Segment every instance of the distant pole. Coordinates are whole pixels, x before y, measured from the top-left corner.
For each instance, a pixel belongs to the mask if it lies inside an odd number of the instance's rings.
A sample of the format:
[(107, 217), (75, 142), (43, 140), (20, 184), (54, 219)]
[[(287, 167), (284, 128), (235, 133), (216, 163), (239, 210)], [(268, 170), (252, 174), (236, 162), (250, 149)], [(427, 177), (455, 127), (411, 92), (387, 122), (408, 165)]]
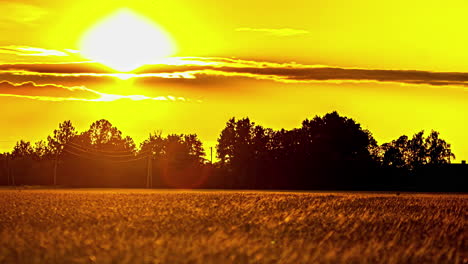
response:
[(56, 188), (57, 184), (57, 173), (58, 157), (58, 151), (55, 155), (54, 162), (53, 175), (53, 179), (54, 185)]
[(210, 163), (213, 164), (213, 147), (210, 147)]
[(151, 177), (152, 179), (151, 174), (151, 155), (148, 155), (147, 164), (147, 178), (146, 187), (148, 188), (152, 188), (150, 187), (151, 185)]
[(9, 170), (8, 172), (10, 176), (12, 182), (12, 186), (15, 186), (15, 176), (13, 172), (11, 171), (13, 171), (11, 167), (9, 165)]
[(7, 185), (10, 185), (10, 170), (9, 161), (9, 157), (7, 154), (6, 161), (6, 167), (7, 181)]
[(149, 167), (150, 183), (150, 188), (153, 188), (153, 181), (152, 166), (152, 157), (150, 154), (149, 159)]

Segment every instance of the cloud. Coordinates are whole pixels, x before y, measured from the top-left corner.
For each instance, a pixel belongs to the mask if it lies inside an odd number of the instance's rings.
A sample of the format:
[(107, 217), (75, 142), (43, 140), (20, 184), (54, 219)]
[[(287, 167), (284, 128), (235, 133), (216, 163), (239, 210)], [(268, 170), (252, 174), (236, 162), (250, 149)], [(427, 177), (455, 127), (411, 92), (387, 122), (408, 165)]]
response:
[(83, 86), (79, 86), (71, 87), (61, 85), (53, 84), (43, 84), (43, 85), (32, 82), (14, 83), (6, 81), (2, 81), (0, 84), (0, 96), (6, 96), (23, 97), (30, 98), (28, 97), (41, 98), (54, 98), (58, 100), (95, 100), (100, 98), (100, 95), (98, 93)]
[[(190, 58), (191, 63), (187, 65), (180, 64), (164, 70), (173, 74), (180, 73), (185, 73), (185, 78), (197, 79), (201, 76), (212, 76), (241, 77), (262, 80), (268, 80), (286, 83), (311, 83), (324, 82), (343, 83), (347, 82), (352, 83), (375, 82), (410, 84), (421, 84), (437, 86), (468, 86), (468, 72), (438, 72), (411, 70), (397, 70), (375, 69), (356, 68), (334, 67), (322, 65), (308, 65), (293, 63), (280, 63), (246, 60), (227, 58), (200, 58), (201, 65), (194, 65), (195, 58)], [(142, 69), (140, 72), (148, 74), (152, 72), (157, 72), (161, 74), (161, 66), (153, 65)]]
[(238, 78), (244, 78), (260, 80), (267, 80), (285, 83), (318, 83), (322, 82), (343, 83), (363, 83), (376, 82), (420, 85), (468, 87), (468, 72), (438, 72), (411, 70), (394, 70), (336, 67), (321, 65), (309, 65), (294, 63), (280, 63), (229, 58), (206, 58), (188, 57), (186, 58), (174, 58), (152, 65), (148, 65), (137, 70), (133, 73), (117, 73), (97, 63), (88, 62), (84, 63), (42, 63), (0, 64), (0, 74), (6, 74), (13, 75), (25, 82), (29, 78), (45, 77), (69, 79), (73, 78), (75, 83), (82, 80), (106, 78), (125, 79), (152, 79), (149, 83), (164, 82), (168, 79), (175, 83), (194, 83), (199, 84), (208, 83), (210, 78), (223, 77), (224, 82)]
[(256, 32), (263, 33), (269, 35), (281, 37), (285, 37), (292, 36), (308, 34), (310, 33), (309, 31), (300, 29), (284, 28), (275, 29), (271, 28), (257, 28), (243, 27), (241, 28), (237, 28), (236, 31), (243, 32)]
[(19, 83), (31, 81), (37, 84), (58, 84), (66, 86), (81, 86), (83, 85), (90, 88), (95, 87), (114, 87), (120, 84), (121, 80), (117, 78), (110, 76), (63, 76), (45, 75), (34, 73), (20, 72), (4, 72), (0, 71), (0, 81), (8, 81), (14, 83)]
[(7, 81), (2, 81), (0, 84), (0, 97), (13, 97), (30, 99), (44, 101), (77, 101), (100, 102), (106, 102), (127, 99), (135, 101), (147, 100), (160, 101), (184, 102), (191, 101), (183, 97), (165, 96), (150, 97), (143, 95), (123, 95), (104, 93), (90, 89), (84, 86), (75, 86), (71, 87), (57, 84), (37, 84), (33, 82), (14, 83)]
[(34, 22), (44, 17), (48, 12), (44, 9), (38, 6), (24, 3), (11, 2), (7, 1), (0, 1), (2, 13), (0, 17), (0, 25), (4, 24), (8, 25), (13, 22), (14, 23), (25, 24), (30, 25), (34, 25)]
[(43, 56), (41, 57), (50, 56), (56, 56), (60, 57), (69, 56), (69, 53), (67, 52), (55, 50), (39, 48), (26, 46), (16, 46), (12, 45), (10, 46), (6, 46), (0, 47), (0, 54), (11, 54), (21, 56)]
[(403, 70), (384, 70), (362, 69), (343, 68), (333, 67), (315, 67), (293, 68), (286, 67), (274, 68), (240, 67), (219, 67), (221, 68), (211, 70), (211, 74), (218, 74), (228, 76), (244, 76), (259, 79), (267, 79), (279, 82), (294, 83), (321, 82), (388, 82), (410, 84), (445, 85), (468, 86), (468, 73), (446, 72), (413, 71)]
[(110, 69), (100, 64), (92, 62), (78, 62), (76, 63), (20, 63), (0, 64), (0, 71), (7, 72), (18, 72), (16, 73), (26, 72), (32, 74), (46, 74), (44, 75), (65, 74), (73, 75), (82, 74), (95, 74), (114, 73)]

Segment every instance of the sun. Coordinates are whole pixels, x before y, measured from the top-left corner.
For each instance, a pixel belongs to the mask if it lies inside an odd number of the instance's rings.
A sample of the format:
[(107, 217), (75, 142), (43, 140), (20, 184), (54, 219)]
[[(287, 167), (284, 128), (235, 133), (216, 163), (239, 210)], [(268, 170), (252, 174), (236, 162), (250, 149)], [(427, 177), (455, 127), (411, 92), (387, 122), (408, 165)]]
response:
[(83, 56), (89, 59), (99, 62), (120, 72), (130, 72), (146, 64), (150, 64), (159, 59), (169, 57), (176, 52), (176, 45), (168, 33), (153, 21), (135, 13), (128, 9), (122, 9), (105, 18), (84, 34), (80, 43), (80, 51)]

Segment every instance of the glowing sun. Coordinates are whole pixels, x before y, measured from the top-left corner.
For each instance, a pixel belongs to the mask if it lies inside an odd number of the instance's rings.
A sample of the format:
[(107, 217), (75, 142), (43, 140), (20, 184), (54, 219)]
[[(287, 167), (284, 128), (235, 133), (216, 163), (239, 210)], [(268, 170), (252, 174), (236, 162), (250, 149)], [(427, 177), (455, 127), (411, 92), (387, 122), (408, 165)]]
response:
[(158, 25), (152, 21), (127, 9), (122, 9), (104, 19), (84, 34), (80, 44), (81, 54), (87, 58), (99, 62), (120, 72), (129, 72), (144, 65), (153, 63), (155, 60), (168, 57), (174, 54), (176, 50), (175, 44), (169, 35)]

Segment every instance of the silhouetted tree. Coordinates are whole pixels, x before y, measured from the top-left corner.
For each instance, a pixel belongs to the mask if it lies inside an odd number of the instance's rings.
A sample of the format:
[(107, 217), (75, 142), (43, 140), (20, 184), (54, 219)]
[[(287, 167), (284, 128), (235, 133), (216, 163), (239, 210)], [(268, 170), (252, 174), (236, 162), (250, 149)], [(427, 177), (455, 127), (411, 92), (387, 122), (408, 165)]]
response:
[(133, 141), (130, 137), (122, 138), (122, 132), (112, 125), (108, 120), (103, 119), (95, 122), (91, 125), (89, 130), (86, 132), (89, 136), (89, 139), (92, 146), (99, 150), (118, 151), (126, 151), (135, 152), (135, 145)]
[(169, 160), (172, 162), (182, 162), (180, 163), (192, 162), (203, 163), (205, 154), (203, 148), (202, 143), (195, 134), (186, 134), (188, 135), (180, 134), (181, 135), (173, 134), (169, 135), (165, 138), (162, 137), (160, 133), (149, 134), (149, 138), (142, 142), (140, 146), (140, 153), (150, 152), (154, 159), (164, 159)]
[(20, 141), (16, 143), (11, 154), (11, 156), (15, 159), (20, 158), (31, 157), (34, 152), (34, 149), (29, 141), (20, 140)]
[(272, 148), (272, 138), (274, 133), (271, 129), (267, 129), (257, 125), (248, 118), (238, 119), (232, 118), (226, 123), (226, 127), (221, 131), (221, 135), (218, 139), (217, 150), (217, 155), (225, 169), (229, 170), (234, 180), (234, 187), (243, 188), (258, 186), (262, 179), (257, 178), (260, 174), (260, 168), (265, 166), (265, 163), (270, 161), (269, 155)]
[(163, 137), (161, 136), (161, 132), (153, 132), (155, 133), (150, 133), (149, 138), (144, 141), (140, 144), (140, 153), (149, 153), (154, 157), (152, 158), (158, 159), (160, 158), (164, 155), (165, 151), (165, 141)]
[(383, 154), (383, 165), (386, 166), (398, 168), (414, 169), (428, 164), (432, 165), (449, 164), (451, 159), (456, 157), (451, 151), (451, 145), (444, 140), (439, 138), (439, 132), (433, 131), (424, 139), (424, 131), (421, 131), (413, 135), (412, 139), (409, 140), (407, 136), (404, 135), (397, 139), (389, 143), (385, 143), (381, 147)]
[(61, 184), (60, 180), (73, 186), (88, 186), (101, 187), (106, 186), (110, 187), (137, 186), (141, 186), (144, 181), (141, 173), (136, 177), (135, 170), (139, 167), (146, 170), (145, 160), (137, 159), (135, 145), (133, 141), (130, 137), (124, 137), (119, 129), (111, 124), (108, 120), (102, 119), (91, 124), (88, 130), (78, 134), (69, 137), (64, 147), (64, 154), (61, 158), (61, 165), (59, 169), (61, 175), (59, 182)]
[[(240, 152), (234, 148), (246, 148), (240, 145), (248, 145), (247, 140), (244, 135), (244, 138), (239, 138), (246, 133), (238, 133), (240, 125), (237, 123), (243, 122), (247, 122), (249, 126), (251, 126), (249, 118), (237, 121), (233, 118), (226, 123), (226, 127), (221, 131), (221, 135), (218, 139), (218, 143), (216, 147), (217, 151), (217, 155), (221, 162), (222, 163), (229, 163), (235, 158), (235, 154)], [(247, 128), (249, 134), (250, 127)]]
[(189, 158), (199, 163), (204, 163), (205, 161), (205, 151), (204, 151), (202, 142), (199, 140), (197, 135), (195, 134), (183, 134), (179, 136), (181, 136), (184, 147), (187, 151)]
[(404, 168), (409, 166), (408, 161), (408, 137), (404, 135), (398, 138), (397, 140), (393, 140), (392, 142), (383, 144), (381, 147), (383, 155), (382, 162), (383, 165), (386, 166), (398, 168)]
[(34, 146), (33, 153), (34, 158), (38, 160), (41, 160), (46, 158), (50, 156), (51, 154), (51, 150), (44, 140), (39, 140), (41, 141), (36, 142)]
[(298, 140), (297, 145), (298, 152), (295, 156), (302, 162), (301, 169), (306, 173), (305, 178), (301, 181), (304, 185), (312, 187), (317, 186), (341, 186), (344, 188), (349, 186), (362, 184), (366, 176), (369, 172), (367, 170), (372, 167), (373, 159), (370, 150), (377, 144), (371, 133), (367, 130), (362, 129), (361, 125), (350, 118), (340, 116), (337, 112), (332, 112), (327, 114), (322, 117), (317, 116), (310, 120), (306, 119), (302, 124), (302, 127), (295, 133)]
[[(304, 120), (301, 128), (296, 129), (275, 131), (256, 125), (247, 118), (237, 120), (233, 118), (228, 121), (219, 138), (217, 147), (218, 157), (227, 170), (237, 179), (237, 187), (268, 186), (289, 186), (290, 188), (322, 186), (344, 182), (348, 183), (354, 180), (352, 173), (357, 174), (367, 167), (373, 167), (373, 157), (370, 150), (376, 151), (377, 145), (370, 132), (362, 129), (360, 125), (351, 119), (340, 116), (336, 111), (321, 117), (317, 116), (311, 120)], [(247, 186), (241, 183), (249, 183)]]
[(226, 126), (222, 131), (220, 137), (218, 138), (217, 151), (217, 155), (222, 163), (243, 162), (252, 158), (264, 154), (271, 149), (271, 140), (273, 133), (272, 129), (267, 129), (255, 124), (254, 122), (251, 122), (249, 118), (245, 118), (237, 120), (234, 117), (227, 122)]
[(424, 140), (424, 131), (420, 131), (414, 135), (412, 139), (408, 141), (407, 150), (406, 152), (408, 161), (407, 162), (410, 168), (414, 168), (422, 166), (426, 164), (427, 162), (426, 158), (427, 154), (426, 146)]
[[(394, 189), (414, 191), (454, 190), (463, 191), (464, 176), (468, 170), (466, 165), (448, 165), (455, 156), (451, 150), (451, 145), (441, 138), (438, 131), (432, 131), (426, 138), (422, 130), (409, 138), (404, 135), (395, 140), (378, 146), (371, 133), (353, 120), (333, 112), (325, 115), (304, 120), (301, 127), (289, 130), (283, 129), (277, 131), (257, 125), (248, 118), (228, 120), (218, 139), (217, 152), (220, 162), (213, 165), (206, 162), (202, 143), (195, 134), (172, 134), (164, 137), (159, 133), (153, 133), (141, 144), (138, 153), (132, 138), (123, 136), (122, 132), (105, 119), (94, 122), (89, 129), (79, 134), (70, 121), (63, 121), (46, 141), (41, 140), (33, 144), (23, 140), (17, 142), (12, 152), (0, 155), (0, 184), (52, 184), (56, 178), (59, 185), (90, 187), (144, 187), (150, 178), (156, 187), (201, 188), (243, 188), (308, 189), (371, 189), (390, 190)], [(213, 182), (207, 183), (209, 177), (213, 177)]]
[(159, 179), (154, 182), (159, 182), (160, 186), (188, 188), (198, 187), (201, 183), (201, 179), (203, 179), (203, 169), (205, 160), (204, 158), (205, 154), (203, 148), (202, 143), (195, 134), (190, 134), (186, 135), (182, 134), (179, 135), (175, 134), (168, 135), (166, 138), (162, 137), (160, 132), (158, 133), (150, 134), (148, 139), (143, 142), (140, 147), (140, 154), (146, 153), (150, 153), (153, 159), (154, 171)]
[(91, 124), (90, 128), (86, 131), (76, 136), (73, 136), (71, 140), (73, 143), (85, 148), (89, 148), (90, 150), (101, 151), (106, 151), (110, 152), (114, 151), (119, 152), (123, 151), (127, 151), (130, 153), (136, 153), (136, 147), (134, 142), (132, 138), (128, 136), (127, 137), (123, 137), (121, 132), (118, 128), (113, 126), (108, 120), (102, 119)]
[(430, 135), (426, 138), (425, 142), (427, 153), (427, 164), (435, 165), (446, 164), (450, 163), (452, 158), (454, 159), (455, 157), (451, 150), (451, 145), (444, 140), (439, 138), (440, 133), (433, 130)]
[(191, 146), (185, 143), (183, 135), (178, 135), (172, 134), (174, 135), (168, 135), (165, 141), (165, 147), (164, 149), (165, 157), (172, 165), (179, 166), (183, 166), (188, 163), (194, 162), (194, 161), (198, 162), (198, 156), (192, 155)]
[(47, 146), (48, 152), (46, 155), (56, 156), (61, 155), (63, 150), (64, 146), (74, 138), (77, 134), (77, 132), (70, 120), (67, 120), (59, 124), (59, 128), (54, 130), (52, 136), (48, 136), (47, 141)]
[(333, 112), (321, 117), (317, 116), (313, 119), (303, 121), (301, 132), (305, 134), (303, 138), (306, 145), (310, 146), (309, 150), (313, 152), (313, 156), (319, 159), (325, 159), (333, 161), (356, 160), (366, 160), (370, 159), (369, 147), (376, 143), (370, 132), (361, 128), (361, 126), (352, 119), (340, 116), (337, 112)]

